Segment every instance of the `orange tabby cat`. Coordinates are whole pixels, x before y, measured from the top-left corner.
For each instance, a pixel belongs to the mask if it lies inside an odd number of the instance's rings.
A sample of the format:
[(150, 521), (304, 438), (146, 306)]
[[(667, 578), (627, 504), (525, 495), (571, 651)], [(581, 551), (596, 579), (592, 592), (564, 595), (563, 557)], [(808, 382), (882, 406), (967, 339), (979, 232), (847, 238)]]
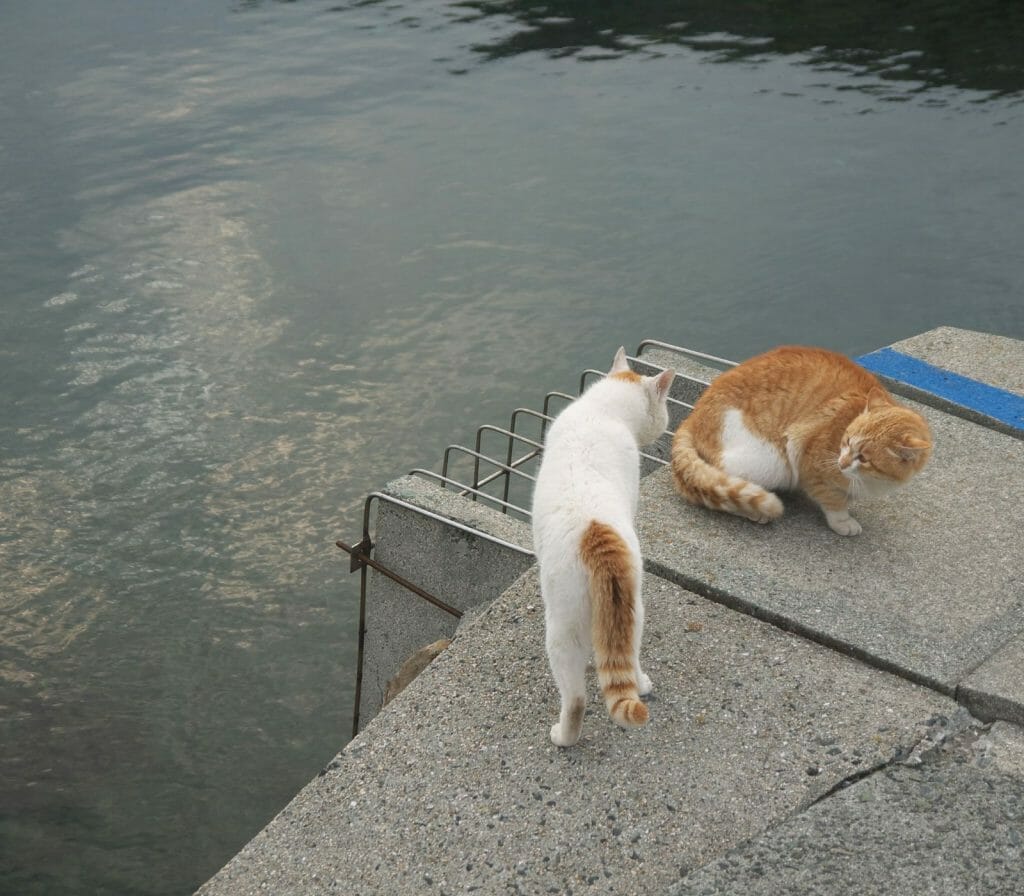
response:
[(800, 488), (822, 507), (830, 528), (842, 535), (858, 535), (862, 526), (847, 512), (850, 498), (882, 493), (906, 482), (925, 465), (933, 446), (929, 429), (922, 416), (896, 403), (875, 376), (842, 355), (823, 349), (787, 346), (759, 355), (720, 375), (712, 382), (675, 433), (672, 450), (672, 466), (677, 488), (688, 501), (765, 523), (782, 515), (783, 505), (772, 490)]

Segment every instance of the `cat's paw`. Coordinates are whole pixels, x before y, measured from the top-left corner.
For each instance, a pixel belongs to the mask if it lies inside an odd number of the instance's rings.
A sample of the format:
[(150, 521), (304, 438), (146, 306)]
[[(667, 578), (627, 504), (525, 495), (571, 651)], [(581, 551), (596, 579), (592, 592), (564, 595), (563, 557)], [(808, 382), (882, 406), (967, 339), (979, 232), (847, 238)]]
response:
[(646, 696), (653, 692), (653, 684), (649, 676), (641, 671), (637, 678), (637, 684), (638, 694), (641, 696)]
[(551, 728), (550, 733), (550, 737), (553, 744), (559, 747), (570, 747), (576, 744), (579, 738), (579, 732), (576, 732), (575, 736), (563, 734), (561, 723), (556, 723)]
[(862, 525), (847, 512), (843, 511), (841, 512), (826, 512), (827, 521), (831, 529), (838, 534), (845, 536), (853, 536), (862, 532)]

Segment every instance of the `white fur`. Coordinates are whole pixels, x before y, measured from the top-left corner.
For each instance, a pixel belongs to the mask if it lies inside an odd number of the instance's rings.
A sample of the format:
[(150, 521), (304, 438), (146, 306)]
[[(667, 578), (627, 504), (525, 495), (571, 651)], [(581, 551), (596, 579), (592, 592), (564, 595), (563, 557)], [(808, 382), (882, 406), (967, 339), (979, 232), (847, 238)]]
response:
[[(665, 398), (675, 372), (670, 370), (657, 377), (645, 377), (641, 384), (611, 377), (597, 382), (559, 415), (549, 429), (533, 499), (533, 536), (546, 614), (546, 643), (551, 669), (562, 698), (561, 720), (551, 728), (551, 739), (558, 746), (571, 746), (579, 737), (579, 727), (570, 724), (572, 707), (585, 705), (585, 669), (593, 651), (588, 575), (579, 556), (582, 535), (594, 520), (608, 525), (622, 537), (632, 553), (636, 570), (634, 652), (634, 669), (641, 694), (651, 690), (650, 681), (639, 666), (639, 649), (643, 623), (641, 592), (642, 561), (633, 523), (639, 495), (639, 447), (657, 439), (669, 424)], [(610, 373), (628, 370), (624, 349), (619, 349)]]
[(894, 480), (881, 478), (862, 473), (860, 469), (861, 463), (855, 460), (848, 466), (840, 471), (850, 483), (850, 497), (880, 497), (891, 493), (901, 487), (901, 483)]
[(745, 424), (740, 410), (734, 408), (725, 411), (721, 436), (722, 452), (721, 467), (726, 473), (755, 483), (769, 490), (794, 488), (798, 482), (796, 446), (787, 445), (787, 457), (782, 456), (775, 446), (750, 431)]

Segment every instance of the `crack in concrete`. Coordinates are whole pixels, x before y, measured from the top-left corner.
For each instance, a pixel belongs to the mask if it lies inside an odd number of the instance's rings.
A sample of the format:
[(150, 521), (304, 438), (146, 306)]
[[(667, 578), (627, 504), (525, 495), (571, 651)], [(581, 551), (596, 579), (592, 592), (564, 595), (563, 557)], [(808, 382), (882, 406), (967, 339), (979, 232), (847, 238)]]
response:
[(956, 751), (965, 756), (973, 758), (976, 752), (975, 745), (982, 740), (991, 726), (981, 723), (964, 708), (960, 706), (952, 716), (937, 715), (927, 720), (919, 727), (920, 734), (910, 748), (897, 748), (891, 758), (880, 761), (867, 768), (857, 770), (839, 781), (799, 812), (803, 812), (840, 792), (882, 771), (899, 765), (913, 767), (932, 761), (939, 761), (943, 755), (951, 755)]

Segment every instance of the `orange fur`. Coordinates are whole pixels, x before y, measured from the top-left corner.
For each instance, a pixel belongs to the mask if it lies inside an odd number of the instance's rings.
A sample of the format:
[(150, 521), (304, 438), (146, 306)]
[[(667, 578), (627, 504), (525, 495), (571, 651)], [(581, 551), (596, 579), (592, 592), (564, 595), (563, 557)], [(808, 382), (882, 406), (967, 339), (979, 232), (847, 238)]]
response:
[(580, 557), (589, 574), (592, 621), (592, 633), (598, 677), (610, 716), (618, 724), (625, 727), (641, 726), (648, 721), (648, 707), (640, 700), (633, 662), (634, 653), (636, 576), (628, 546), (615, 530), (605, 524), (593, 521), (585, 532), (580, 542)]
[(629, 382), (636, 383), (640, 383), (643, 381), (643, 377), (639, 374), (631, 370), (625, 370), (615, 373), (609, 374), (609, 377), (613, 379), (620, 379)]
[[(845, 513), (853, 487), (842, 471), (856, 462), (863, 479), (902, 484), (925, 465), (931, 450), (931, 435), (922, 416), (897, 404), (875, 376), (842, 355), (822, 349), (785, 346), (753, 358), (715, 378), (678, 429), (673, 442), (672, 465), (677, 488), (691, 502), (764, 522), (782, 515), (782, 504), (771, 490), (723, 471), (723, 429), (727, 411), (739, 410), (743, 427), (753, 436), (773, 446), (784, 468), (795, 468), (797, 484), (828, 513)], [(854, 534), (860, 527), (853, 521), (854, 530), (842, 534)]]

